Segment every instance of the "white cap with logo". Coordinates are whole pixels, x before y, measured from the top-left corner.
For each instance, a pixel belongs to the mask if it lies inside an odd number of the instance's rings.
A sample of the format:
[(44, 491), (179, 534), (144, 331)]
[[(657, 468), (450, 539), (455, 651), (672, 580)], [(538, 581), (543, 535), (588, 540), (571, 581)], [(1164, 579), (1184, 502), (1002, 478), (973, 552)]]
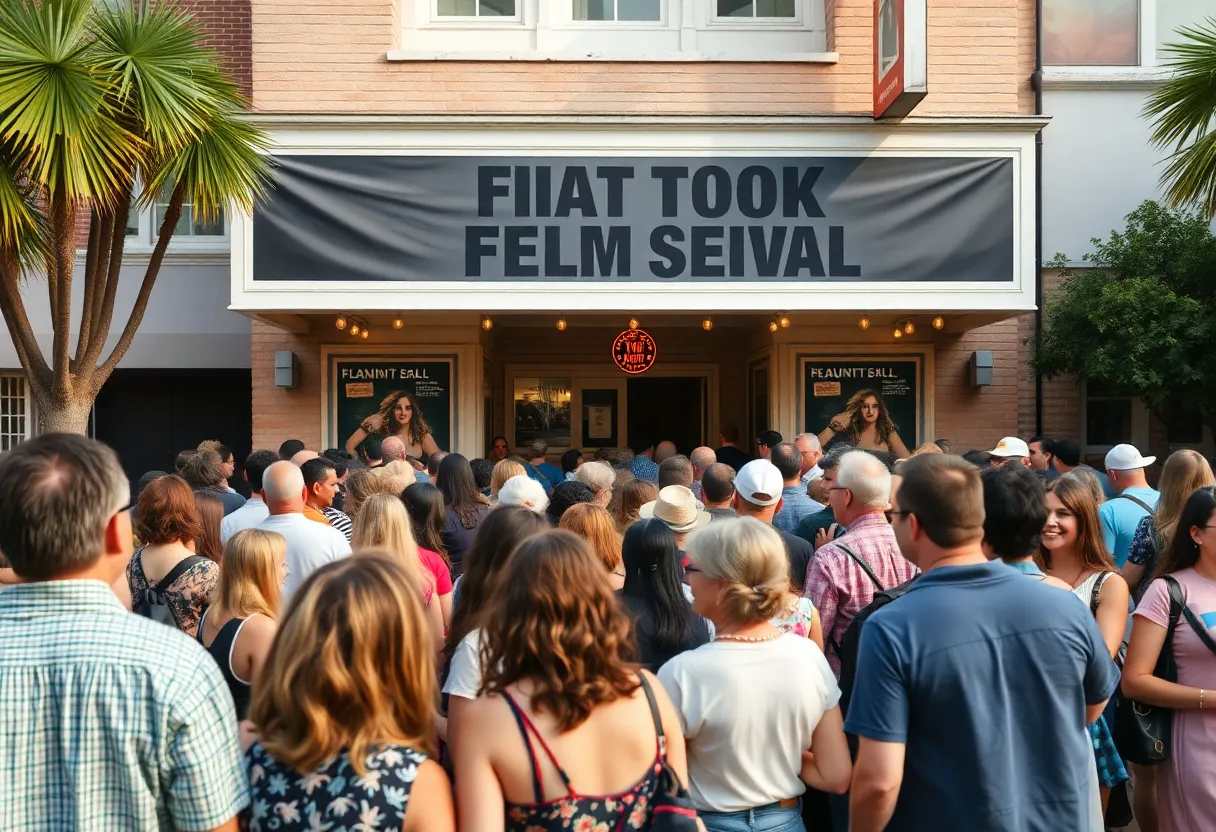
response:
[(1119, 444), (1110, 450), (1105, 457), (1105, 468), (1109, 471), (1125, 471), (1145, 468), (1153, 464), (1156, 460), (1155, 456), (1143, 457), (1137, 448), (1130, 444)]
[(775, 505), (781, 499), (784, 486), (784, 480), (778, 468), (768, 460), (758, 459), (747, 463), (738, 472), (734, 481), (735, 490), (741, 498), (754, 505), (764, 507)]
[(1011, 436), (1002, 438), (995, 448), (987, 452), (989, 456), (1008, 458), (1014, 458), (1018, 457), (1025, 458), (1030, 458), (1030, 451), (1026, 442), (1020, 438)]

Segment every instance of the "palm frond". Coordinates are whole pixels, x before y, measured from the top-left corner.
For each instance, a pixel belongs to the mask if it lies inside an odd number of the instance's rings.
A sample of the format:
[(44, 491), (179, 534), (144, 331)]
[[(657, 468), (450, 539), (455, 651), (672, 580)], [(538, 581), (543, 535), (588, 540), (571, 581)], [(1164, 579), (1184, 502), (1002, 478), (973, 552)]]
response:
[(12, 148), (0, 142), (0, 244), (14, 252), (19, 262), (27, 268), (44, 267), (46, 254), (50, 249), (47, 226), (37, 190), (25, 175)]

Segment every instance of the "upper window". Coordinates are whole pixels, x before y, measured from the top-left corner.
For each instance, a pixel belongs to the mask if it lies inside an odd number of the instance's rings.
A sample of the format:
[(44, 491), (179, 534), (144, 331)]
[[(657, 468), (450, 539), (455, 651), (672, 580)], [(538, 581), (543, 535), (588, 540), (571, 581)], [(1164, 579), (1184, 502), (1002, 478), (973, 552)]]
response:
[(794, 18), (796, 14), (796, 0), (716, 0), (717, 17), (727, 18)]
[(661, 7), (660, 0), (572, 0), (573, 21), (659, 21), (661, 17)]
[[(126, 231), (128, 245), (152, 247), (156, 242), (172, 190), (167, 184), (158, 196), (156, 203), (151, 210), (139, 210), (135, 201), (138, 195), (133, 195), (131, 208), (127, 216)], [(190, 240), (205, 244), (214, 244), (226, 238), (226, 226), (223, 214), (206, 222), (194, 213), (192, 204), (185, 202), (173, 233), (174, 241)]]
[(1043, 0), (1042, 43), (1044, 64), (1058, 66), (1137, 66), (1140, 62), (1139, 48), (1140, 18), (1139, 0)]
[(31, 428), (29, 400), (25, 377), (16, 375), (0, 375), (0, 451), (6, 451), (29, 437)]
[(516, 13), (515, 0), (437, 0), (437, 13), (439, 17), (514, 17)]

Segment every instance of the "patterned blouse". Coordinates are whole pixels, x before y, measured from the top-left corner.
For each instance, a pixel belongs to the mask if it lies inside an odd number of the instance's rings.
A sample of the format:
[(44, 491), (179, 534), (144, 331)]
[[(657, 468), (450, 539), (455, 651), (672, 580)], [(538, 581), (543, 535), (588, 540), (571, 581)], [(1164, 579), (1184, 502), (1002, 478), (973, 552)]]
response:
[(1136, 528), (1129, 550), (1128, 561), (1142, 567), (1144, 571), (1137, 585), (1131, 588), (1132, 598), (1137, 604), (1153, 579), (1159, 555), (1157, 548), (1157, 535), (1152, 515), (1141, 518)]
[[(186, 571), (165, 590), (165, 599), (180, 630), (193, 638), (197, 634), (199, 622), (217, 586), (219, 577), (219, 565), (205, 559), (196, 563)], [(127, 566), (126, 573), (129, 586), (133, 596), (140, 590), (153, 587), (160, 581), (150, 582), (143, 570), (142, 561), (143, 548), (134, 553)]]
[(815, 609), (813, 604), (807, 597), (791, 596), (786, 607), (770, 620), (770, 624), (783, 632), (809, 638), (811, 633)]
[(364, 775), (356, 774), (345, 750), (310, 774), (302, 774), (279, 763), (265, 751), (258, 741), (245, 754), (253, 802), (248, 829), (252, 832), (307, 832), (322, 830), (329, 832), (364, 832), (402, 829), (410, 794), (420, 766), (428, 758), (407, 746), (387, 745), (377, 747), (367, 754)]

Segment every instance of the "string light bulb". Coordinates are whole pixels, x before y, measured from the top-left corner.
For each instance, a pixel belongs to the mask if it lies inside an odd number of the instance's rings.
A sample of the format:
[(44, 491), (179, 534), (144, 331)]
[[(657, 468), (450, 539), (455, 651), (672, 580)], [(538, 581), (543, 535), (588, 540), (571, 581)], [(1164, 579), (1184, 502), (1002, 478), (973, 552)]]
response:
[(360, 333), (360, 337), (365, 340), (369, 338), (370, 334), (370, 330), (365, 326)]
[(360, 335), (361, 327), (356, 323), (352, 323), (349, 330), (351, 335), (357, 337)]
[(781, 315), (778, 321), (780, 328), (789, 328), (791, 322), (790, 321), (789, 317), (785, 315)]
[(563, 332), (567, 330), (568, 326), (567, 320), (563, 317), (559, 317), (559, 318), (556, 322), (556, 326), (557, 330)]
[(404, 325), (404, 320), (400, 316), (396, 316), (392, 321), (392, 327), (397, 330), (403, 329)]
[(858, 323), (859, 329), (866, 330), (870, 327), (871, 323), (870, 319), (865, 314), (859, 319)]
[(904, 328), (905, 334), (911, 335), (914, 333), (915, 329), (914, 323), (910, 320), (905, 323)]
[(493, 322), (489, 315), (482, 315), (480, 324), (482, 329), (486, 331), (490, 331), (493, 327)]
[(894, 330), (893, 334), (895, 339), (901, 339), (904, 334), (903, 330), (897, 327)]
[(346, 329), (348, 322), (346, 317), (340, 314), (335, 320), (335, 325), (337, 329), (342, 330)]
[(639, 321), (635, 318), (630, 318), (628, 323), (630, 330), (634, 330), (638, 329), (639, 325)]
[(712, 330), (714, 324), (712, 318), (706, 317), (701, 323), (702, 328), (707, 332)]
[(779, 325), (778, 321), (774, 319), (768, 323), (768, 327), (770, 332), (775, 333), (779, 330)]
[(935, 330), (942, 330), (946, 324), (944, 320), (941, 316), (937, 316), (932, 319), (932, 325)]

